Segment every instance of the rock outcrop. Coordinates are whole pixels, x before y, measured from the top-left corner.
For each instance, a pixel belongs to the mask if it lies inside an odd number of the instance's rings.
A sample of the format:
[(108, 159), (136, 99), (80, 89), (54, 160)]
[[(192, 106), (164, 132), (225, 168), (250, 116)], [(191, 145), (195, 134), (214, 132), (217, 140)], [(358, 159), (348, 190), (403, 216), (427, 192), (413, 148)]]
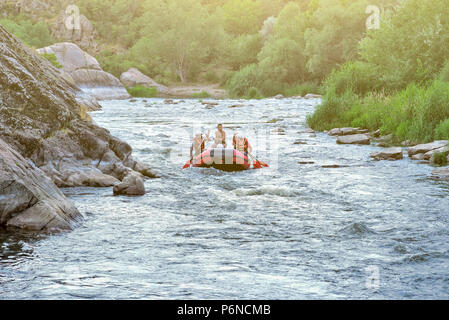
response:
[(52, 27), (52, 35), (55, 39), (59, 39), (63, 41), (74, 43), (83, 49), (88, 51), (93, 52), (97, 50), (98, 46), (95, 40), (96, 33), (92, 23), (87, 19), (87, 17), (81, 14), (79, 16), (79, 20), (74, 21), (73, 17), (67, 15), (67, 12), (64, 12), (57, 20)]
[(370, 154), (372, 155), (369, 156), (375, 160), (399, 160), (403, 159), (403, 155), (402, 148), (398, 147), (394, 147), (386, 149)]
[(65, 197), (49, 178), (31, 162), (27, 162), (21, 155), (2, 140), (0, 138), (0, 226), (12, 227), (36, 231), (51, 231), (71, 229), (73, 225), (82, 220), (82, 216), (74, 206)]
[(370, 139), (367, 135), (363, 134), (356, 134), (352, 135), (349, 135), (339, 136), (337, 140), (337, 143), (340, 144), (357, 144), (366, 145), (370, 144)]
[(123, 182), (114, 186), (113, 191), (114, 195), (140, 196), (145, 194), (145, 188), (143, 180), (143, 177), (139, 174), (135, 172), (128, 174), (123, 180)]
[[(61, 217), (61, 224), (54, 222), (58, 227), (63, 225), (66, 217), (76, 216), (75, 212), (65, 201), (62, 195), (54, 191), (54, 185), (44, 176), (45, 172), (57, 186), (71, 187), (76, 186), (111, 186), (117, 184), (130, 174), (137, 172), (148, 177), (158, 177), (147, 165), (132, 158), (132, 148), (125, 142), (113, 136), (106, 130), (94, 124), (77, 99), (77, 87), (47, 61), (27, 48), (13, 36), (0, 26), (0, 137), (6, 144), (1, 148), (8, 159), (18, 159), (16, 166), (23, 169), (24, 175), (20, 176), (10, 160), (0, 168), (1, 181), (14, 180), (17, 187), (6, 189), (6, 183), (0, 191), (0, 200), (6, 196), (21, 198), (28, 192), (19, 185), (28, 186), (29, 181), (20, 177), (30, 175), (34, 179), (29, 182), (39, 187), (47, 193), (48, 201), (33, 189), (28, 194), (33, 194), (40, 204), (32, 209), (22, 205), (7, 214), (9, 225), (24, 228), (53, 228), (53, 223), (48, 221), (50, 216), (40, 213), (45, 211), (53, 217)], [(28, 209), (27, 214), (10, 222), (11, 214), (19, 213), (19, 209), (24, 210)], [(61, 212), (49, 208), (59, 203), (65, 204), (60, 206)], [(19, 157), (19, 155), (30, 162), (28, 168)]]
[(43, 48), (36, 50), (41, 54), (55, 54), (59, 63), (63, 66), (62, 73), (71, 80), (86, 93), (99, 100), (124, 99), (131, 98), (125, 88), (117, 78), (111, 74), (103, 71), (100, 65), (96, 59), (82, 50), (76, 44), (65, 42), (67, 43), (59, 43)]
[(417, 145), (408, 149), (408, 154), (410, 158), (414, 155), (419, 154), (425, 154), (430, 151), (437, 149), (442, 148), (448, 145), (449, 141), (445, 140), (439, 140), (431, 143)]
[(130, 68), (129, 70), (121, 74), (120, 80), (125, 86), (130, 87), (141, 86), (150, 88), (155, 87), (160, 93), (165, 94), (169, 94), (169, 88), (156, 82), (151, 78), (145, 75), (136, 68)]

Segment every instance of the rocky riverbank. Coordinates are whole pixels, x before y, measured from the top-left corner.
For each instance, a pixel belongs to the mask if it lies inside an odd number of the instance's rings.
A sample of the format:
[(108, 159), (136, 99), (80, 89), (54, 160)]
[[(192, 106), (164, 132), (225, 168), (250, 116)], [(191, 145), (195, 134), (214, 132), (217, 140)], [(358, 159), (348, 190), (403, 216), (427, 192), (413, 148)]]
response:
[(65, 42), (56, 44), (36, 50), (41, 54), (54, 54), (59, 62), (62, 66), (61, 72), (63, 76), (67, 78), (79, 87), (86, 93), (98, 100), (127, 99), (131, 97), (125, 88), (119, 80), (111, 74), (103, 71), (97, 60), (92, 56), (82, 50), (74, 43)]
[(119, 186), (114, 189), (116, 194), (138, 195), (144, 193), (142, 186), (144, 177), (154, 178), (158, 175), (146, 165), (133, 158), (131, 145), (112, 136), (109, 132), (92, 122), (84, 105), (80, 104), (79, 95), (80, 89), (47, 61), (33, 52), (0, 26), (0, 107), (0, 226), (13, 227), (34, 230), (68, 229), (81, 219), (81, 215), (59, 191), (57, 187), (89, 186), (94, 187)]
[[(336, 142), (339, 144), (350, 144), (365, 145), (374, 144), (381, 148), (380, 150), (371, 154), (370, 157), (377, 161), (386, 160), (392, 161), (404, 159), (404, 155), (414, 161), (419, 161), (424, 164), (429, 164), (434, 166), (438, 166), (437, 157), (446, 157), (445, 164), (449, 163), (449, 141), (445, 140), (441, 140), (423, 144), (414, 144), (409, 141), (404, 141), (398, 146), (391, 145), (392, 136), (380, 136), (380, 131), (370, 132), (366, 129), (360, 128), (335, 128), (324, 133), (326, 133), (337, 138)], [(431, 177), (438, 179), (449, 180), (449, 167), (443, 167), (434, 170)]]

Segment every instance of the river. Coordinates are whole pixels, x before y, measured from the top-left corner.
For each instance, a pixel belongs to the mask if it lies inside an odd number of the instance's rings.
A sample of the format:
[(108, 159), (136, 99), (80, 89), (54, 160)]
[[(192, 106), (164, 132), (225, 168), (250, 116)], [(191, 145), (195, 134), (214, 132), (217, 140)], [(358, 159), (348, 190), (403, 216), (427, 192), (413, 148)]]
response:
[[(133, 146), (135, 157), (151, 166), (163, 175), (161, 179), (146, 181), (147, 194), (139, 198), (113, 197), (111, 188), (78, 188), (62, 190), (86, 217), (84, 224), (73, 231), (54, 235), (0, 233), (0, 299), (268, 299), (418, 299), (449, 298), (449, 184), (428, 179), (433, 168), (408, 160), (378, 162), (370, 160), (369, 154), (379, 148), (372, 146), (337, 145), (334, 138), (323, 133), (311, 134), (305, 124), (307, 114), (312, 113), (319, 100), (280, 100), (220, 101), (218, 106), (203, 105), (199, 100), (186, 100), (174, 105), (165, 104), (162, 99), (102, 102), (103, 110), (91, 114), (96, 122)], [(190, 136), (199, 129), (212, 129), (221, 121), (230, 137), (236, 129), (248, 136), (258, 157), (272, 165), (268, 168), (237, 173), (226, 173), (210, 169), (193, 168), (180, 170), (187, 159)]]

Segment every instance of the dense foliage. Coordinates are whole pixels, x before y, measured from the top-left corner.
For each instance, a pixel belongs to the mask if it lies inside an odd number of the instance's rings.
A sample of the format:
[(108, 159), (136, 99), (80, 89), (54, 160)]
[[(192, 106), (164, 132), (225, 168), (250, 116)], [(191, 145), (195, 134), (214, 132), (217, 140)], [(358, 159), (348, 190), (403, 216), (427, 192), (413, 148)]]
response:
[[(104, 69), (117, 76), (134, 66), (163, 84), (178, 82), (220, 82), (232, 96), (256, 98), (282, 93), (286, 95), (302, 95), (306, 93), (324, 93), (324, 102), (308, 120), (310, 125), (318, 129), (328, 129), (339, 126), (356, 126), (381, 130), (384, 134), (391, 133), (396, 141), (408, 139), (416, 142), (449, 138), (448, 108), (449, 104), (449, 53), (449, 1), (442, 0), (187, 0), (79, 0), (74, 2), (80, 7), (80, 11), (94, 24), (101, 50), (96, 56)], [(41, 47), (57, 40), (51, 38), (45, 19), (35, 19), (20, 14), (1, 19), (0, 23), (30, 46)], [(374, 13), (373, 8), (379, 8), (380, 20), (379, 28), (368, 30), (367, 25)], [(137, 91), (135, 94), (152, 95)]]
[(449, 14), (449, 2), (445, 0), (433, 0), (429, 1), (409, 0), (402, 3), (393, 10), (384, 14), (379, 29), (368, 32), (367, 36), (361, 41), (359, 47), (360, 55), (356, 62), (348, 62), (328, 77), (325, 83), (326, 93), (323, 103), (308, 121), (311, 126), (318, 129), (329, 129), (333, 127), (350, 126), (362, 127), (374, 130), (380, 128), (383, 134), (392, 134), (394, 142), (409, 140), (415, 143), (441, 139), (449, 139), (449, 85), (448, 81), (449, 67), (447, 63), (449, 56), (446, 49), (449, 44), (449, 22), (446, 18)]

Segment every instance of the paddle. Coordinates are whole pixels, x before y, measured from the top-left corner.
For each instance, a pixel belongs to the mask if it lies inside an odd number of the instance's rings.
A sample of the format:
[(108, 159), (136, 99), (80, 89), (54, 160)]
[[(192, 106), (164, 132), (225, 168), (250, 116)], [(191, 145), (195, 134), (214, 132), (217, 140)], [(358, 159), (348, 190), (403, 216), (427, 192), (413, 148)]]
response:
[(269, 167), (269, 165), (264, 162), (257, 159), (250, 153), (248, 151), (248, 155), (253, 159), (254, 162), (255, 160), (254, 167), (257, 169), (259, 169), (263, 167), (261, 166), (265, 167)]
[(192, 163), (192, 160), (190, 160), (187, 162), (186, 163), (183, 167), (183, 169), (189, 168)]

